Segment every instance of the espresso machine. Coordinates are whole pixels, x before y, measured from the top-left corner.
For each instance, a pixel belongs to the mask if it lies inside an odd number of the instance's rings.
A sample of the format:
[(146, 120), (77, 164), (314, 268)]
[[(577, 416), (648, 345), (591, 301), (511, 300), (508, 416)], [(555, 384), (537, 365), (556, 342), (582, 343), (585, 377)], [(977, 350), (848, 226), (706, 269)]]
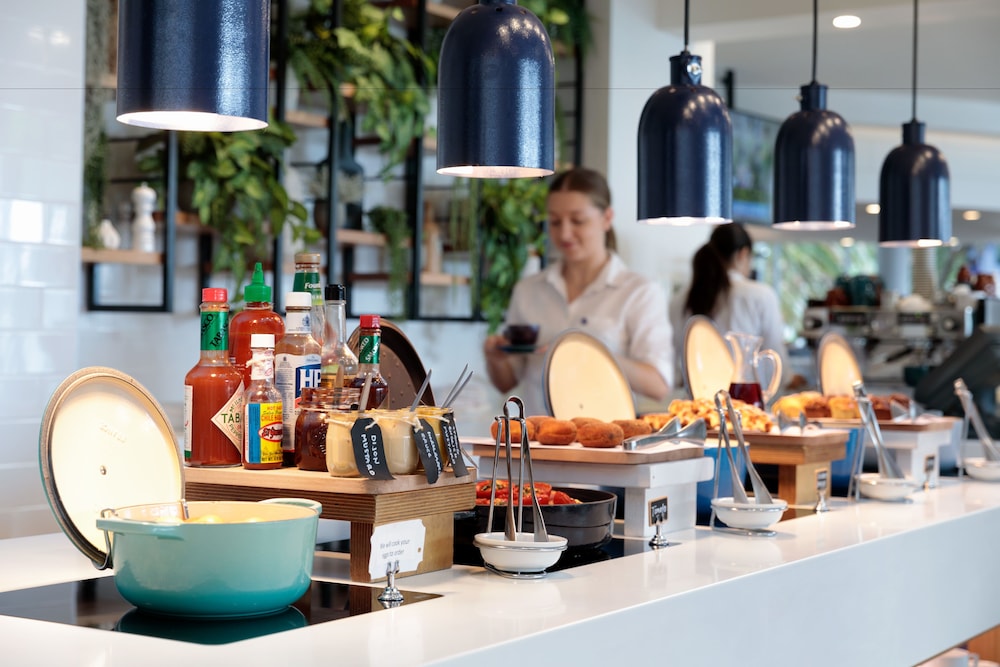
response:
[(976, 323), (976, 310), (973, 306), (937, 305), (921, 310), (906, 310), (875, 306), (832, 306), (812, 301), (804, 312), (801, 334), (811, 346), (815, 346), (824, 333), (833, 331), (843, 335), (851, 344), (858, 359), (866, 385), (874, 385), (881, 389), (900, 390), (915, 386), (928, 369), (950, 355), (959, 344), (973, 334)]

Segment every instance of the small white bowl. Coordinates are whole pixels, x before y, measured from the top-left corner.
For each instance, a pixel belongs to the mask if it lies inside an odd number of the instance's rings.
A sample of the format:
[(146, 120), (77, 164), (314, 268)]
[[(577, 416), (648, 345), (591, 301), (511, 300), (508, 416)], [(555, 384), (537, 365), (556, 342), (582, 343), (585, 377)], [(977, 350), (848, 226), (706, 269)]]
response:
[(964, 462), (965, 469), (969, 476), (976, 480), (985, 481), (1000, 481), (1000, 461), (993, 461), (982, 458), (966, 458)]
[(911, 479), (889, 478), (881, 477), (879, 473), (863, 473), (858, 476), (858, 481), (860, 493), (865, 496), (873, 499), (893, 501), (902, 499), (908, 496), (920, 486)]
[(479, 549), (483, 559), (486, 563), (499, 570), (510, 573), (535, 573), (543, 571), (557, 562), (561, 552), (567, 549), (567, 538), (548, 534), (548, 542), (535, 542), (532, 533), (516, 533), (514, 542), (507, 540), (503, 532), (475, 534), (474, 543)]
[(743, 503), (737, 502), (731, 497), (712, 498), (711, 504), (720, 520), (730, 527), (752, 530), (766, 529), (779, 521), (788, 505), (786, 501), (777, 498), (771, 504), (758, 504), (753, 502)]

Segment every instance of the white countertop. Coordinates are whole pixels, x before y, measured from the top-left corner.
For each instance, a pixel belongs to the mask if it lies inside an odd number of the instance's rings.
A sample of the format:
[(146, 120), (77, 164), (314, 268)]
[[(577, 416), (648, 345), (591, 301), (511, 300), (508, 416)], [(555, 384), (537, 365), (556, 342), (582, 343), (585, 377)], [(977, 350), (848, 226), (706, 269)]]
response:
[[(1000, 623), (1000, 576), (983, 576), (997, 567), (996, 536), (1000, 534), (1000, 484), (944, 479), (940, 488), (916, 493), (911, 504), (835, 501), (831, 512), (780, 523), (776, 538), (742, 538), (701, 528), (669, 534), (680, 545), (551, 574), (541, 581), (511, 581), (475, 568), (462, 567), (398, 580), (400, 588), (442, 594), (441, 598), (221, 646), (206, 646), (51, 623), (0, 616), (3, 665), (171, 666), (224, 665), (448, 665), (573, 664), (639, 664), (639, 659), (682, 665), (852, 665), (906, 666), (915, 664)], [(97, 572), (62, 534), (0, 540), (0, 590), (12, 590), (91, 577)], [(346, 557), (319, 554), (313, 571), (317, 579), (347, 580)]]

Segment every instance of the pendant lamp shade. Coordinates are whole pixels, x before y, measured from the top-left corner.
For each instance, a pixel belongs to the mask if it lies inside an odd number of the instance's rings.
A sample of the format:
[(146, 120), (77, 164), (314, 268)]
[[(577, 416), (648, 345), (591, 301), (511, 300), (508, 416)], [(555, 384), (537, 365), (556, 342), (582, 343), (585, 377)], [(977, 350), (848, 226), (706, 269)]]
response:
[(638, 134), (638, 218), (641, 223), (674, 225), (717, 224), (732, 221), (732, 124), (725, 103), (712, 89), (701, 85), (701, 58), (686, 51), (671, 58), (671, 85), (659, 89), (648, 99), (640, 118)]
[(880, 177), (879, 244), (888, 247), (920, 247), (939, 246), (951, 238), (951, 216), (949, 172), (947, 162), (939, 150), (924, 142), (925, 124), (914, 120), (903, 125), (903, 143), (888, 154), (883, 164)]
[(913, 21), (912, 120), (903, 125), (903, 143), (892, 150), (883, 163), (880, 180), (879, 244), (888, 247), (930, 247), (942, 245), (951, 238), (951, 214), (949, 170), (943, 155), (934, 147), (924, 143), (925, 124), (916, 120), (917, 78), (917, 57), (918, 1), (913, 2)]
[(212, 131), (231, 131), (259, 129), (267, 126), (267, 98), (269, 67), (270, 0), (119, 0), (118, 50), (117, 119), (125, 124), (160, 129)]
[(513, 0), (480, 0), (478, 4), (466, 8), (453, 20), (443, 41), (439, 59), (438, 94), (437, 172), (446, 175), (487, 178), (547, 176), (553, 173), (555, 160), (555, 105), (554, 60), (550, 39), (540, 20)]
[(779, 129), (776, 141), (774, 159), (774, 228), (817, 230), (822, 229), (846, 229), (855, 227), (855, 154), (854, 143), (847, 123), (840, 115), (826, 109), (826, 86), (813, 82), (801, 87), (801, 110), (788, 117)]

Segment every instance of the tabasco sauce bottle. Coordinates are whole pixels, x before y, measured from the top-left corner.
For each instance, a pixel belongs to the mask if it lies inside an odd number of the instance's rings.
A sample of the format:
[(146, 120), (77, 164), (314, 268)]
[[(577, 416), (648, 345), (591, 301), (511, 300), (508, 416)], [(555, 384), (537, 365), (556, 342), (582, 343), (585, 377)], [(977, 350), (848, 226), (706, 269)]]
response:
[(228, 339), (229, 307), (227, 289), (206, 287), (202, 292), (201, 316), (201, 355), (198, 362), (185, 376), (184, 424), (185, 428), (184, 461), (188, 466), (235, 466), (241, 464), (242, 438), (242, 411), (244, 390), (241, 373), (230, 363), (227, 349)]

